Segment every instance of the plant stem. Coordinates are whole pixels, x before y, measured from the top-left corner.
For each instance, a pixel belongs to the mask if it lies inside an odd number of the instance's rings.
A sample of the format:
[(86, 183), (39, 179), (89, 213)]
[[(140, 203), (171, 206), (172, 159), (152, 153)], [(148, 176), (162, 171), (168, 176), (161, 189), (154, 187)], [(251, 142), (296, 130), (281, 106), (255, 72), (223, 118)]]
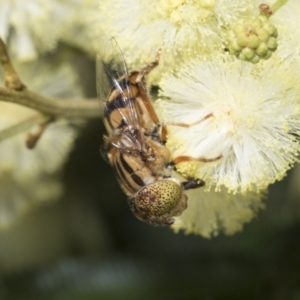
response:
[(4, 72), (5, 82), (6, 87), (13, 90), (17, 90), (20, 91), (26, 89), (26, 87), (22, 82), (15, 69), (11, 61), (7, 51), (6, 46), (2, 39), (0, 37), (0, 62), (2, 66)]
[(273, 14), (281, 7), (289, 1), (287, 0), (277, 0), (272, 6), (271, 4), (271, 9), (273, 13)]
[(2, 101), (14, 103), (34, 109), (45, 114), (59, 118), (63, 117), (67, 119), (82, 118), (88, 119), (91, 118), (98, 118), (102, 116), (102, 111), (101, 106), (99, 101), (95, 99), (88, 99), (74, 100), (51, 98), (40, 95), (25, 89), (21, 91), (17, 91), (6, 88), (0, 87), (0, 101)]
[(20, 133), (28, 130), (37, 124), (45, 120), (48, 117), (40, 113), (36, 113), (35, 115), (28, 118), (24, 120), (2, 130), (0, 130), (0, 142), (7, 139)]
[(35, 115), (10, 127), (0, 131), (0, 141), (28, 129), (34, 125), (39, 124), (39, 130), (34, 134), (31, 133), (27, 135), (27, 144), (29, 148), (33, 148), (39, 138), (46, 128), (49, 123), (60, 118), (71, 119), (82, 119), (97, 118), (101, 117), (102, 113), (100, 102), (95, 99), (90, 99), (72, 100), (52, 98), (40, 95), (30, 91), (26, 87), (22, 82), (11, 61), (5, 44), (0, 37), (0, 63), (2, 66), (4, 72), (5, 82), (5, 87), (0, 87), (0, 101), (10, 102), (31, 108), (37, 111)]

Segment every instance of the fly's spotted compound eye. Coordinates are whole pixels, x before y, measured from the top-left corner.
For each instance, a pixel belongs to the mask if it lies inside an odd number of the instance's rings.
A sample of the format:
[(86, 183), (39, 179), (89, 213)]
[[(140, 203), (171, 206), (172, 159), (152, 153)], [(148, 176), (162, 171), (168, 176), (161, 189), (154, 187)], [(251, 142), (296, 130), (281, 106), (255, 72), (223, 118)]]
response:
[(172, 210), (178, 203), (181, 198), (182, 194), (182, 189), (180, 185), (176, 182), (172, 180), (160, 180), (162, 181), (157, 181), (150, 184), (141, 189), (135, 197), (135, 205), (137, 210), (143, 213), (148, 214), (154, 216), (160, 216)]

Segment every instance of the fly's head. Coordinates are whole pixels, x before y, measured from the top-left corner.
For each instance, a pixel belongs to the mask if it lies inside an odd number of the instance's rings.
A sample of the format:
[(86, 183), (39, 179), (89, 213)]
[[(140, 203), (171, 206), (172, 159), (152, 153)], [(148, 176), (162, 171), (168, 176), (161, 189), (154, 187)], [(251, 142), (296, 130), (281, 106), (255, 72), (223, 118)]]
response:
[(172, 225), (175, 221), (173, 217), (178, 216), (187, 208), (187, 196), (183, 192), (182, 184), (174, 178), (169, 178), (167, 179), (158, 180), (149, 184), (142, 188), (128, 201), (131, 209), (137, 218), (152, 225)]

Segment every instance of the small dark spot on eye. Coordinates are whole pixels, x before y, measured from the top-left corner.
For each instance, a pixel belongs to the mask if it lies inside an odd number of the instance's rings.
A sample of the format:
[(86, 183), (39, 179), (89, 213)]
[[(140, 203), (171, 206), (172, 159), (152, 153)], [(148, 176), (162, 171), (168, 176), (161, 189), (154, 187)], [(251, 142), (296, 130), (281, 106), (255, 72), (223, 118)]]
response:
[(142, 191), (139, 198), (141, 198), (139, 199), (143, 201), (147, 201), (154, 202), (156, 200), (156, 196), (152, 193), (149, 191)]

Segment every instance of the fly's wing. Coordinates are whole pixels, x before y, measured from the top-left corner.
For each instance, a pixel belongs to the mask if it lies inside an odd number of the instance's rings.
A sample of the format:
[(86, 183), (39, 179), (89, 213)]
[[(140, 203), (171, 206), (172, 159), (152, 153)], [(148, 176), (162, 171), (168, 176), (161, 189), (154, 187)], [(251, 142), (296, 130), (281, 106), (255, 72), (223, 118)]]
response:
[[(97, 56), (97, 91), (99, 99), (104, 103), (104, 117), (111, 122), (109, 124), (114, 124), (111, 129), (121, 128), (121, 127), (126, 126), (133, 131), (141, 132), (141, 130), (134, 99), (132, 93), (129, 80), (130, 78), (122, 51), (114, 38), (111, 38), (106, 44), (102, 53)], [(139, 139), (143, 139), (141, 133)]]

